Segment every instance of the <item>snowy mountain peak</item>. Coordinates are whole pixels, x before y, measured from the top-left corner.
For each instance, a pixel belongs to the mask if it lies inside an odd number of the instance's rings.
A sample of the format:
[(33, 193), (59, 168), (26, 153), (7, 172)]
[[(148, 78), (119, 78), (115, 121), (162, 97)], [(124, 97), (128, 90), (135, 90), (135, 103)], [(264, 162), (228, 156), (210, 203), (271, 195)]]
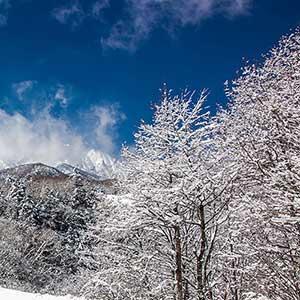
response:
[(80, 168), (85, 171), (95, 174), (103, 178), (111, 178), (115, 170), (116, 160), (107, 154), (104, 153), (93, 149), (93, 150), (88, 151), (87, 155), (86, 156), (78, 166)]

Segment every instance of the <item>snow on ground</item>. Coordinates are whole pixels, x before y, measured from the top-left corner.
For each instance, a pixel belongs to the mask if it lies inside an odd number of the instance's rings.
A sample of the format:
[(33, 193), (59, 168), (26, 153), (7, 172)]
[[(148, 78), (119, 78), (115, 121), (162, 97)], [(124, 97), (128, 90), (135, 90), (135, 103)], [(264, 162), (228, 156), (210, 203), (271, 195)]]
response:
[(85, 300), (82, 298), (77, 298), (67, 295), (69, 296), (58, 296), (44, 295), (36, 294), (21, 292), (16, 290), (12, 290), (3, 288), (0, 287), (0, 299), (7, 300)]

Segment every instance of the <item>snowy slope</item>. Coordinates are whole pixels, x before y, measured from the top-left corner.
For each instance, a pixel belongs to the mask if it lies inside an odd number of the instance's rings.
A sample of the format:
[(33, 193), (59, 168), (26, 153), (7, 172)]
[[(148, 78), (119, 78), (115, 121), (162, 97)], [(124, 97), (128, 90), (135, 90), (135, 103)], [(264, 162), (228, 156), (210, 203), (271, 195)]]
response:
[(69, 296), (58, 296), (44, 295), (28, 293), (21, 292), (16, 290), (12, 290), (3, 288), (0, 287), (0, 299), (7, 300), (83, 300), (83, 298), (77, 298), (67, 295)]

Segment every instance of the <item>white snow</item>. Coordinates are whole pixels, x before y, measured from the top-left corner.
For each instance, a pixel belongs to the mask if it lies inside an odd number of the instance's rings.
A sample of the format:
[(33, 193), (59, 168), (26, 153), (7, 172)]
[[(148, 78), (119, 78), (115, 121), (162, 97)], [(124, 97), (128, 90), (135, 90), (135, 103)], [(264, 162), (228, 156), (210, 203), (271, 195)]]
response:
[(132, 196), (129, 194), (125, 195), (106, 195), (106, 200), (117, 203), (122, 204), (127, 206), (131, 206), (133, 203)]
[(79, 166), (84, 170), (89, 172), (93, 172), (96, 174), (109, 178), (114, 170), (116, 162), (115, 161), (111, 156), (100, 151), (92, 150), (90, 150)]
[(0, 287), (0, 299), (7, 300), (85, 300), (82, 298), (76, 298), (69, 295), (65, 296), (61, 296), (43, 295), (39, 294), (27, 293), (15, 290), (6, 289)]

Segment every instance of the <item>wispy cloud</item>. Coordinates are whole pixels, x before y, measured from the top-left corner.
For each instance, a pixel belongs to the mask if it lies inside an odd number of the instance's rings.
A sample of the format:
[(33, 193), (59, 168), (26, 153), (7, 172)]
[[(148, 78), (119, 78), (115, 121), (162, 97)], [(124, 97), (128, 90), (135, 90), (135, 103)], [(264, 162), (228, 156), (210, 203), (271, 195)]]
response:
[(91, 12), (91, 16), (98, 18), (101, 17), (103, 10), (109, 7), (110, 5), (110, 0), (99, 0), (95, 2), (94, 2), (91, 7), (90, 14)]
[(85, 14), (83, 9), (81, 5), (78, 0), (75, 0), (66, 5), (56, 8), (52, 11), (52, 15), (59, 23), (64, 24), (71, 24), (72, 28), (76, 27), (81, 24), (84, 18), (85, 18)]
[(126, 18), (119, 20), (112, 28), (108, 36), (101, 39), (102, 44), (104, 48), (123, 49), (131, 51), (135, 51), (141, 42), (149, 38), (149, 36), (155, 29), (160, 28), (171, 30), (189, 25), (196, 26), (200, 24), (207, 18), (217, 15), (225, 15), (233, 17), (247, 13), (251, 7), (252, 0), (126, 0), (126, 8), (127, 14)]
[(6, 25), (7, 25), (7, 16), (6, 16), (2, 14), (0, 14), (0, 27), (2, 27)]
[(95, 119), (95, 125), (94, 131), (96, 140), (98, 145), (102, 149), (107, 153), (114, 153), (116, 149), (115, 141), (116, 135), (116, 131), (117, 125), (121, 122), (126, 118), (124, 114), (120, 111), (117, 105), (111, 105), (107, 106), (98, 106), (93, 108), (92, 113)]
[(31, 80), (28, 80), (24, 81), (12, 84), (13, 91), (14, 91), (20, 101), (23, 101), (24, 99), (24, 95), (33, 88), (33, 85), (37, 83), (37, 81)]
[(35, 80), (27, 80), (19, 82), (13, 83), (12, 86), (13, 93), (19, 101), (25, 102), (27, 106), (29, 102), (32, 107), (38, 104), (45, 106), (46, 102), (48, 108), (58, 105), (62, 107), (67, 107), (73, 97), (73, 91), (72, 86), (65, 84), (58, 83), (56, 84), (42, 84)]
[(0, 0), (0, 27), (7, 25), (8, 19), (8, 13), (9, 9), (11, 6), (10, 0)]
[(72, 97), (71, 94), (71, 88), (69, 87), (67, 87), (61, 84), (59, 84), (55, 92), (54, 99), (58, 101), (63, 107), (67, 106)]
[[(152, 32), (156, 29), (162, 29), (171, 32), (175, 31), (186, 26), (197, 26), (207, 19), (217, 15), (227, 16), (231, 18), (241, 15), (247, 14), (251, 9), (252, 4), (254, 0), (120, 0), (120, 7), (123, 7), (119, 13), (120, 14), (115, 23), (111, 24), (107, 34), (101, 37), (101, 43), (104, 49), (122, 49), (134, 52), (141, 43), (149, 38)], [(85, 5), (84, 10), (82, 5), (84, 0), (74, 0), (67, 5), (55, 9), (52, 13), (56, 20), (62, 24), (69, 24), (73, 27), (81, 24), (84, 19), (93, 18), (102, 20), (104, 10), (110, 8), (111, 0), (97, 0)]]
[(56, 8), (52, 11), (52, 15), (59, 23), (64, 24), (71, 25), (72, 28), (76, 28), (77, 26), (81, 25), (84, 20), (88, 18), (93, 18), (98, 20), (102, 20), (102, 14), (104, 10), (110, 6), (110, 0), (100, 0), (94, 1), (88, 5), (83, 6), (84, 1), (80, 2), (80, 0), (72, 0), (65, 5)]
[(128, 2), (127, 13), (128, 15), (126, 19), (122, 19), (112, 26), (109, 36), (101, 39), (101, 43), (104, 48), (121, 49), (132, 51), (134, 51), (138, 45), (141, 41), (147, 39), (149, 35), (158, 23), (161, 16), (161, 12), (159, 9), (160, 3), (152, 0), (144, 0), (138, 1), (130, 0)]
[(237, 15), (241, 15), (248, 14), (251, 8), (252, 2), (255, 0), (233, 0), (235, 1), (231, 1), (230, 5), (227, 8), (227, 12), (231, 15), (235, 16)]

